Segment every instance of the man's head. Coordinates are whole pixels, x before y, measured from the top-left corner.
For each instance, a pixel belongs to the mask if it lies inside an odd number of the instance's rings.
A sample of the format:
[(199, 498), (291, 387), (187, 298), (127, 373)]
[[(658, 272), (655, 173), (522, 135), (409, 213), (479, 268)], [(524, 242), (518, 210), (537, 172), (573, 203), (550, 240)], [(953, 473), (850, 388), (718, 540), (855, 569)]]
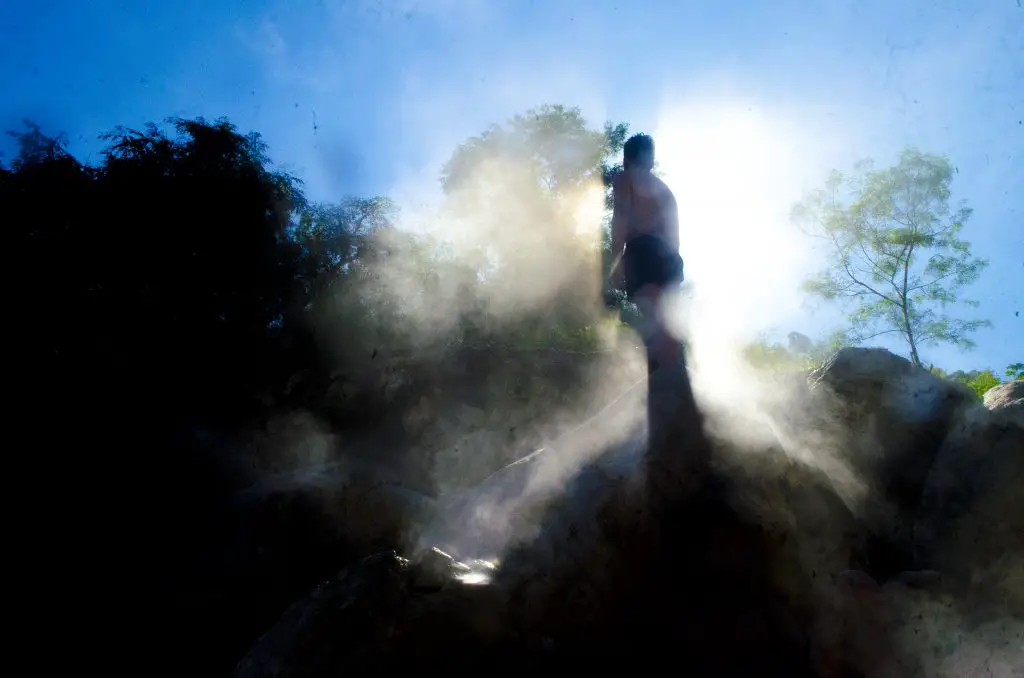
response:
[(628, 139), (625, 143), (623, 150), (623, 163), (625, 167), (636, 167), (650, 170), (653, 168), (655, 155), (654, 142), (653, 138), (645, 134), (636, 134)]

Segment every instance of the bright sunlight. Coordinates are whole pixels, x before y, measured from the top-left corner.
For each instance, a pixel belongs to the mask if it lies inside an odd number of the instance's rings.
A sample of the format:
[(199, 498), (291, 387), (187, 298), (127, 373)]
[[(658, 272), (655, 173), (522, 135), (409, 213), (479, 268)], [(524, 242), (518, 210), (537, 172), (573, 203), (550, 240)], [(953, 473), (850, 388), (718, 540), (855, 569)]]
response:
[[(800, 193), (809, 158), (801, 152), (795, 135), (782, 121), (755, 107), (742, 104), (688, 105), (665, 109), (654, 132), (660, 171), (677, 196), (680, 210), (681, 251), (686, 263), (686, 280), (692, 284), (684, 302), (666, 310), (677, 330), (691, 337), (696, 389), (715, 400), (735, 398), (743, 385), (737, 350), (759, 332), (776, 328), (786, 330), (785, 323), (797, 315), (801, 302), (796, 290), (811, 265), (808, 246), (805, 237), (788, 222), (789, 208)], [(715, 370), (715, 393), (710, 393), (698, 374)], [(736, 378), (722, 379), (727, 374)]]

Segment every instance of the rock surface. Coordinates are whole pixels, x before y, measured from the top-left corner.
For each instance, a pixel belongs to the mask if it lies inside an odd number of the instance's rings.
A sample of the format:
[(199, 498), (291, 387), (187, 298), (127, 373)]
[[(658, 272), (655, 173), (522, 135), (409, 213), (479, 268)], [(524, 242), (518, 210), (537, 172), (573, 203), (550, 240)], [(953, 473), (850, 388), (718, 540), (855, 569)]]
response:
[[(983, 405), (969, 392), (880, 349), (846, 349), (809, 377), (810, 387), (798, 402), (802, 413), (765, 423), (777, 440), (758, 451), (737, 448), (725, 435), (706, 436), (701, 425), (675, 426), (658, 454), (671, 465), (700, 449), (712, 450), (711, 467), (696, 490), (650, 482), (658, 467), (645, 462), (643, 430), (595, 455), (594, 443), (635, 415), (638, 402), (599, 419), (582, 442), (570, 440), (496, 473), (476, 489), (440, 506), (411, 562), (387, 551), (343, 570), (290, 608), (238, 665), (236, 676), (327, 676), (403, 670), (514, 674), (544, 669), (600, 670), (625, 657), (637, 669), (671, 666), (690, 676), (918, 676), (1021, 675), (1024, 664), (1024, 426), (1006, 414), (1015, 399), (996, 395)], [(473, 559), (500, 554), (498, 566)], [(698, 422), (700, 414), (683, 409), (679, 416)], [(566, 463), (564, 449), (587, 463)]]
[(1016, 380), (995, 386), (984, 394), (984, 406), (993, 411), (997, 411), (1008, 416), (1024, 427), (1024, 380)]

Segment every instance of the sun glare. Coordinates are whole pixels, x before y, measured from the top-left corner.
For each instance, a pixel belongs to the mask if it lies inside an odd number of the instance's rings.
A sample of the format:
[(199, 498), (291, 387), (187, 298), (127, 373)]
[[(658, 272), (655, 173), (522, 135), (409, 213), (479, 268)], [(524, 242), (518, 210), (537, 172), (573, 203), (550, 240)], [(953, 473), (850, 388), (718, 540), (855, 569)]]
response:
[(801, 194), (798, 145), (781, 122), (747, 105), (690, 105), (664, 110), (654, 133), (660, 170), (677, 197), (680, 213), (681, 249), (692, 291), (683, 305), (669, 313), (674, 325), (690, 337), (699, 371), (708, 368), (730, 371), (741, 345), (761, 332), (783, 325), (801, 310), (797, 288), (808, 267), (806, 239), (788, 222), (789, 207)]

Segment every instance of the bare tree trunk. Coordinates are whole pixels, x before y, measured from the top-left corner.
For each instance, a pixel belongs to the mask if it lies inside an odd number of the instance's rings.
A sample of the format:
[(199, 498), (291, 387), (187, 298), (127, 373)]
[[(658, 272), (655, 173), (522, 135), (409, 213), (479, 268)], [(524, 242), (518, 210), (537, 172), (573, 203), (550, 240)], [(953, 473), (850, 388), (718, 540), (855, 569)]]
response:
[(905, 326), (905, 335), (910, 348), (911, 359), (914, 365), (918, 367), (923, 367), (918, 353), (913, 330), (911, 326), (909, 311), (908, 286), (909, 270), (914, 247), (912, 244), (907, 252), (906, 259), (904, 263), (904, 271), (902, 291), (900, 295), (901, 309)]
[[(913, 334), (908, 327), (907, 337), (910, 345), (911, 357), (913, 364), (919, 367), (924, 367), (919, 356)], [(906, 311), (904, 311), (905, 319), (906, 317)]]

